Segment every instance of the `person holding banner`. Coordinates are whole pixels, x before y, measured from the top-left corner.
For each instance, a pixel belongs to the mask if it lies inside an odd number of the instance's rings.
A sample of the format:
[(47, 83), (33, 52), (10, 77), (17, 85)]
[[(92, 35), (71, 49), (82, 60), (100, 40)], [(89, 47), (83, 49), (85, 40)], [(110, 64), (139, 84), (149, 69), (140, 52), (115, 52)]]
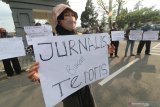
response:
[[(148, 41), (141, 40), (139, 43), (137, 51), (137, 55), (140, 55), (142, 50), (144, 46), (145, 44), (146, 46), (145, 55), (151, 55), (150, 52), (151, 40), (146, 40)], [(151, 27), (148, 23), (142, 28), (143, 32), (145, 32), (151, 29)]]
[[(111, 39), (111, 45), (115, 50), (114, 51), (115, 57), (118, 57), (117, 53), (118, 54), (119, 41), (112, 41)], [(118, 30), (117, 25), (117, 23), (115, 22), (113, 23), (112, 24), (112, 29), (110, 31), (110, 36), (112, 31), (117, 31)], [(113, 55), (113, 53), (110, 53), (110, 57), (114, 56)]]
[[(14, 70), (17, 75), (21, 74), (21, 67), (17, 57), (13, 57), (15, 58), (4, 59), (2, 60), (4, 67), (6, 73), (8, 77), (9, 78), (14, 75)], [(8, 36), (8, 35), (5, 29), (4, 28), (0, 28), (0, 38), (7, 38)]]
[(133, 50), (135, 41), (133, 40), (129, 40), (130, 29), (131, 30), (137, 30), (134, 28), (134, 24), (135, 23), (131, 22), (130, 21), (129, 26), (126, 31), (126, 38), (127, 42), (125, 50), (125, 56), (124, 57), (128, 56), (127, 55), (128, 49), (131, 44), (130, 51), (130, 56), (136, 56), (133, 54)]
[[(76, 21), (78, 17), (77, 13), (73, 10), (67, 5), (63, 4), (59, 4), (53, 8), (53, 14), (52, 18), (54, 23), (55, 30), (58, 35), (62, 35), (63, 36), (68, 35), (72, 35), (76, 34), (75, 30), (76, 26)], [(89, 88), (89, 86), (87, 85), (66, 98), (62, 101), (63, 103), (63, 107), (95, 107), (94, 100)], [(38, 71), (39, 63), (37, 62), (32, 65), (31, 66), (28, 71), (28, 78), (33, 81), (39, 81)]]

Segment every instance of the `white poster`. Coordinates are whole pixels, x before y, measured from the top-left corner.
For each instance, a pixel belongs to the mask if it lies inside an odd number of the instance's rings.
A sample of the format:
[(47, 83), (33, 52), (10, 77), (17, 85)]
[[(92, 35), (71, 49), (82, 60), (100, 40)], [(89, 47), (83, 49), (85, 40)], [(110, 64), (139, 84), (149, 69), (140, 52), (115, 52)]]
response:
[(111, 31), (111, 35), (112, 41), (119, 41), (124, 39), (124, 31)]
[(34, 34), (41, 33), (52, 32), (52, 27), (49, 25), (45, 25), (41, 26), (24, 26), (24, 30), (26, 33), (27, 34)]
[(56, 36), (51, 39), (45, 39), (45, 40), (33, 45), (36, 59), (36, 61), (38, 61), (40, 65), (39, 69), (39, 73), (42, 89), (43, 94), (46, 106), (47, 107), (52, 107), (65, 98), (86, 85), (92, 83), (97, 80), (101, 79), (109, 75), (108, 56), (108, 49), (107, 45), (109, 40), (108, 41), (108, 36), (105, 35), (107, 34), (90, 34), (88, 35), (78, 35), (60, 36)]
[(143, 30), (130, 30), (129, 36), (129, 40), (142, 40)]
[[(110, 45), (110, 41), (111, 43), (110, 39), (110, 35), (107, 33), (95, 33), (94, 36), (105, 36), (105, 38), (104, 38), (107, 44)], [(82, 35), (77, 35), (80, 36), (92, 36), (94, 34), (84, 34)]]
[(50, 25), (44, 25), (42, 26), (25, 26), (24, 28), (26, 35), (27, 44), (30, 45), (32, 45), (37, 41), (43, 40), (40, 38), (44, 38), (47, 37), (48, 39), (48, 37), (52, 38), (53, 37), (52, 28)]
[(34, 34), (26, 35), (27, 44), (29, 45), (33, 45), (33, 44), (38, 42), (42, 40), (44, 39), (42, 38), (52, 38), (53, 36), (53, 34), (51, 33), (42, 33), (40, 34)]
[(158, 40), (159, 32), (160, 31), (147, 31), (143, 33), (143, 40)]
[(0, 41), (0, 60), (10, 58), (22, 56), (25, 56), (25, 52), (24, 45), (22, 39), (22, 37), (17, 37), (15, 38), (1, 38)]

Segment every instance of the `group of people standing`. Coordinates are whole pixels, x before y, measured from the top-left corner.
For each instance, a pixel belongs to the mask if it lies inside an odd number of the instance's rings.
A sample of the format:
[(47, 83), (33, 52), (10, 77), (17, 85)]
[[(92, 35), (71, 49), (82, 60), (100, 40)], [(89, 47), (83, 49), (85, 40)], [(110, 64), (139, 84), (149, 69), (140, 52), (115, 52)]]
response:
[[(53, 8), (53, 15), (52, 17), (57, 35), (65, 36), (66, 35), (74, 35), (76, 34), (75, 30), (76, 26), (76, 21), (78, 17), (77, 13), (67, 5), (63, 4), (59, 4)], [(88, 85), (84, 87), (73, 93), (63, 100), (63, 107), (95, 107), (95, 103), (89, 87)], [(6, 72), (8, 76), (12, 76), (13, 74), (13, 70), (11, 67), (10, 61), (11, 62), (12, 62), (14, 69), (16, 72), (16, 74), (20, 74), (21, 72), (20, 64), (19, 63), (17, 58), (10, 58), (12, 59), (7, 59), (3, 60), (4, 67)], [(40, 82), (38, 74), (39, 63), (37, 62), (35, 62), (35, 63), (31, 65), (28, 71), (28, 78), (33, 81), (38, 81)], [(130, 30), (131, 30), (135, 29), (133, 25), (133, 23), (130, 23), (126, 33), (127, 43), (125, 52), (125, 56), (127, 56), (128, 49), (131, 44), (130, 56), (134, 56), (133, 51), (134, 43), (135, 42), (128, 39), (130, 38), (128, 38)], [(145, 43), (146, 45), (146, 54), (149, 55), (150, 46), (150, 42), (146, 41), (140, 41), (137, 52), (137, 55), (139, 55), (144, 45)], [(116, 58), (117, 56), (118, 58), (118, 53), (119, 41), (111, 41), (111, 46), (114, 46), (115, 48), (115, 52), (110, 54), (110, 55), (112, 58), (114, 54)], [(116, 23), (114, 23), (113, 22), (111, 31), (116, 31), (118, 30), (117, 26), (118, 27)], [(1, 30), (0, 34), (2, 38), (4, 35), (4, 31), (2, 32)], [(59, 71), (55, 71), (53, 72), (57, 72)]]
[[(76, 26), (76, 21), (78, 17), (77, 13), (67, 5), (63, 4), (58, 4), (58, 5), (54, 7), (52, 12), (53, 14), (52, 19), (54, 23), (55, 31), (57, 35), (65, 36), (66, 35), (74, 35), (76, 34), (75, 30)], [(86, 85), (86, 86), (82, 88), (70, 95), (62, 101), (63, 103), (63, 107), (94, 107), (96, 106), (92, 94), (88, 85)], [(35, 64), (30, 65), (32, 66), (28, 69), (28, 78), (33, 81), (38, 81), (40, 82), (38, 74), (39, 63), (37, 62), (33, 63)], [(128, 38), (130, 30), (131, 30), (135, 29), (132, 22), (130, 24), (127, 31), (127, 43), (125, 52), (125, 56), (127, 56), (127, 52), (130, 44), (131, 44), (131, 50), (130, 55), (133, 56), (135, 55), (133, 53), (134, 41), (129, 40), (129, 38)], [(118, 53), (119, 41), (111, 41), (111, 46), (115, 47), (115, 52), (113, 53), (109, 53), (111, 56), (112, 57), (114, 53), (115, 57), (118, 57)], [(118, 30), (117, 26), (118, 27), (116, 23), (113, 23), (111, 31), (116, 31)], [(142, 48), (139, 48), (140, 51), (137, 52), (138, 55), (141, 51), (141, 50), (143, 47), (142, 44), (143, 43), (147, 43), (144, 41), (140, 41), (139, 47), (142, 47)], [(86, 34), (89, 33), (87, 30)], [(149, 55), (150, 54), (146, 52), (146, 54), (147, 54)], [(57, 72), (59, 71), (55, 71), (53, 72)]]
[[(126, 31), (125, 37), (126, 39), (126, 45), (124, 57), (127, 57), (127, 55), (129, 47), (130, 47), (130, 56), (135, 56), (135, 54), (133, 54), (133, 51), (135, 42), (134, 40), (130, 40), (129, 37), (131, 29), (132, 30), (136, 30), (135, 26), (133, 22), (130, 22)], [(146, 46), (145, 55), (151, 55), (150, 52), (151, 41), (149, 40), (145, 41), (141, 40), (140, 41), (138, 45), (137, 51), (137, 55), (140, 55), (142, 50), (144, 46), (145, 44)], [(114, 52), (110, 53), (110, 57), (112, 58), (114, 53), (115, 57), (119, 57), (118, 55), (119, 41), (112, 41), (111, 39), (111, 46), (115, 49)], [(110, 34), (111, 36), (111, 31), (118, 31), (118, 26), (116, 22), (115, 21), (112, 25), (112, 29), (110, 30)], [(147, 24), (140, 30), (143, 30), (143, 32), (147, 31), (151, 29), (151, 26), (148, 24)]]

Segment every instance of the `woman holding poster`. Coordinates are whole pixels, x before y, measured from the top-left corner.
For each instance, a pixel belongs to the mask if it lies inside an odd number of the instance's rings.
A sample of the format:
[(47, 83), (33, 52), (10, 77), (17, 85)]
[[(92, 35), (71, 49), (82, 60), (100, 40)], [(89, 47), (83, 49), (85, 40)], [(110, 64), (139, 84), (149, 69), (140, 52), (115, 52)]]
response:
[[(77, 13), (71, 9), (68, 5), (63, 4), (59, 4), (53, 8), (53, 14), (52, 18), (54, 23), (55, 30), (58, 35), (72, 35), (76, 34), (75, 31), (76, 25), (76, 21), (78, 17)], [(87, 85), (74, 93), (63, 100), (63, 107), (95, 107), (94, 101), (88, 85)], [(39, 81), (38, 73), (38, 69), (39, 65), (38, 62), (32, 65), (28, 71), (28, 78), (32, 80), (33, 81)]]
[[(111, 40), (111, 46), (114, 50), (114, 53), (110, 53), (110, 57), (114, 56), (112, 55), (115, 54), (115, 57), (119, 57), (118, 54), (119, 41), (115, 41)], [(111, 32), (114, 31), (118, 31), (118, 26), (116, 22), (115, 22), (113, 23), (112, 24), (112, 29), (110, 30), (110, 34), (112, 37)]]

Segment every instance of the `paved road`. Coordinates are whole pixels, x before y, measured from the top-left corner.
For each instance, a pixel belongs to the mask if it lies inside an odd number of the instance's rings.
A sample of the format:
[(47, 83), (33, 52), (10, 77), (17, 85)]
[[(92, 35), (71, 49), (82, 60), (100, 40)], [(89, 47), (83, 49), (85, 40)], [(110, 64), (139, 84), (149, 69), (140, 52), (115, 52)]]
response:
[[(152, 42), (151, 56), (145, 56), (144, 53), (144, 49), (140, 56), (130, 57), (123, 57), (124, 55), (125, 42), (123, 41), (121, 42), (120, 43), (119, 58), (109, 58), (110, 72), (111, 75), (116, 74), (107, 82), (103, 81), (105, 80), (100, 80), (92, 84), (91, 85), (91, 89), (93, 93), (97, 107), (160, 107), (160, 84), (159, 86), (160, 78), (160, 43), (158, 42)], [(13, 78), (8, 79), (4, 79), (0, 81), (0, 107), (44, 107), (44, 103), (41, 91), (40, 84), (31, 82), (27, 79), (26, 74), (24, 71), (21, 75), (12, 77)], [(63, 107), (61, 102), (54, 107)], [(134, 49), (136, 53), (137, 44), (137, 43), (136, 43)], [(99, 85), (100, 82), (103, 82), (103, 84)], [(129, 66), (125, 66), (129, 64), (131, 65)], [(134, 61), (135, 63), (131, 62)]]

